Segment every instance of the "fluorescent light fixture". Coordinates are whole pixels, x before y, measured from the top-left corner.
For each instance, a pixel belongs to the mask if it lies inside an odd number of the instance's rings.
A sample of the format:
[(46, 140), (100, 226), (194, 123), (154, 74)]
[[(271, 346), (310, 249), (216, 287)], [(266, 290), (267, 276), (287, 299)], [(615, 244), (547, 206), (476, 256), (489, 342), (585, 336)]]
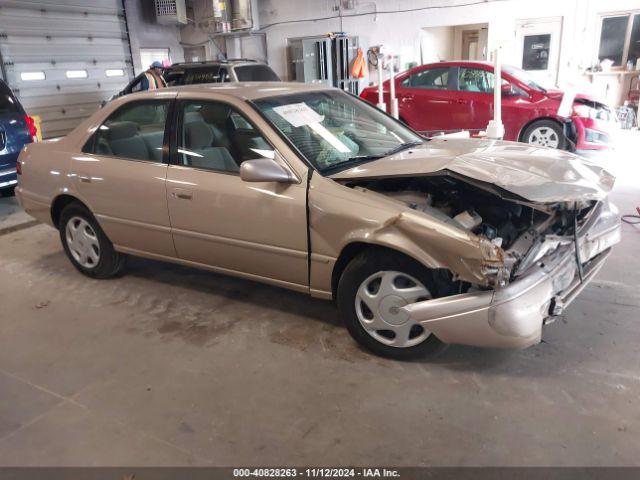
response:
[(45, 73), (42, 71), (34, 71), (32, 72), (21, 72), (20, 75), (21, 80), (26, 81), (44, 80), (45, 78)]
[(106, 77), (120, 77), (124, 76), (124, 70), (122, 69), (109, 69), (105, 70)]
[(88, 77), (88, 72), (85, 70), (67, 70), (65, 74), (67, 78), (71, 79), (86, 78)]

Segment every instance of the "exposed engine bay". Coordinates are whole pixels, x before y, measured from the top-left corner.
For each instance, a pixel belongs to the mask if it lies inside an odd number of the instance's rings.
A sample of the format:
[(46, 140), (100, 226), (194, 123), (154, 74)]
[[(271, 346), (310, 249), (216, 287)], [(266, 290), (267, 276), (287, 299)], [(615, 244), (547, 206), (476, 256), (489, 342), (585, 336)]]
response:
[(455, 175), (443, 174), (417, 177), (400, 177), (362, 180), (346, 182), (347, 186), (365, 191), (371, 191), (385, 195), (444, 223), (472, 233), (478, 237), (489, 241), (503, 251), (504, 267), (493, 273), (495, 277), (489, 284), (503, 287), (546, 255), (551, 253), (561, 245), (574, 242), (575, 233), (586, 220), (595, 205), (596, 201), (547, 204), (530, 202), (494, 185), (468, 180)]

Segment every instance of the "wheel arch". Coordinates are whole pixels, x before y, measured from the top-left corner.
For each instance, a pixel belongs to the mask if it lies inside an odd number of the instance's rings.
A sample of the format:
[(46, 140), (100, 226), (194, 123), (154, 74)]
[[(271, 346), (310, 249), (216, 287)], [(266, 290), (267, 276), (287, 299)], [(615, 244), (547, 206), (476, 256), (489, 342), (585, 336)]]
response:
[(75, 202), (80, 204), (90, 212), (91, 211), (87, 205), (81, 200), (77, 197), (69, 194), (60, 194), (53, 200), (51, 208), (51, 219), (54, 225), (57, 229), (59, 226), (60, 216), (64, 208), (70, 204)]
[(387, 245), (376, 243), (372, 243), (359, 240), (347, 244), (342, 249), (333, 267), (331, 278), (331, 290), (333, 298), (337, 298), (337, 287), (343, 272), (349, 263), (358, 255), (367, 250), (375, 250), (391, 252), (400, 255), (404, 256), (418, 263), (427, 269), (432, 268), (438, 268), (437, 266), (425, 264), (425, 262), (405, 251), (394, 246)]

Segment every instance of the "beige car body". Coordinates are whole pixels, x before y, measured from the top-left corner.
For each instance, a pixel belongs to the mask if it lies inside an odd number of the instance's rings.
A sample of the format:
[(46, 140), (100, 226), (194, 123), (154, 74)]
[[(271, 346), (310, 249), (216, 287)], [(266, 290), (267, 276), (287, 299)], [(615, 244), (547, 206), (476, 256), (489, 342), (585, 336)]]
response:
[[(264, 84), (198, 85), (130, 95), (110, 103), (62, 139), (27, 146), (19, 158), (22, 172), (16, 194), (25, 210), (36, 218), (55, 227), (60, 208), (71, 199), (78, 199), (91, 211), (118, 252), (192, 266), (272, 284), (326, 299), (333, 299), (340, 273), (351, 258), (368, 245), (379, 245), (407, 254), (428, 268), (445, 268), (457, 278), (479, 286), (488, 285), (487, 269), (500, 267), (502, 252), (479, 237), (446, 224), (382, 194), (347, 187), (342, 182), (354, 175), (351, 170), (331, 178), (315, 173), (247, 100), (299, 91), (326, 88), (297, 84)], [(238, 175), (201, 170), (195, 168), (81, 153), (83, 145), (109, 115), (123, 104), (145, 98), (211, 99), (230, 104), (256, 125), (276, 151), (276, 160), (291, 177), (290, 182), (247, 182)], [(550, 286), (539, 287), (551, 277), (547, 272), (537, 284), (536, 311), (526, 317), (501, 319), (494, 307), (523, 295), (520, 290), (500, 300), (500, 290), (488, 290), (417, 303), (405, 307), (444, 342), (501, 347), (524, 347), (538, 342), (551, 297)], [(597, 257), (620, 239), (616, 213), (606, 213), (599, 244), (584, 254), (583, 260)], [(470, 147), (464, 143), (436, 141), (431, 148), (438, 149), (439, 158), (461, 158), (461, 151)], [(593, 199), (603, 200), (609, 187), (606, 175), (600, 172), (600, 186), (589, 189)], [(371, 163), (371, 175), (393, 175), (393, 164)], [(508, 145), (524, 157), (529, 146), (483, 141), (492, 148)], [(583, 284), (571, 286), (571, 296), (583, 288)], [(594, 267), (593, 275), (601, 266), (603, 258)]]

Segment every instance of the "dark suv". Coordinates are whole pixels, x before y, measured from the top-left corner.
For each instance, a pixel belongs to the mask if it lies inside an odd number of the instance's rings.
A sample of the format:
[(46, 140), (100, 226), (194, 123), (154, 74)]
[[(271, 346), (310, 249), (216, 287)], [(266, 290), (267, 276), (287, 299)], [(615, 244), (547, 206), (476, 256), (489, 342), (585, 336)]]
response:
[[(277, 75), (268, 65), (247, 59), (231, 59), (223, 61), (211, 61), (176, 63), (165, 69), (163, 75), (169, 86), (174, 86), (207, 83), (240, 82), (267, 81), (281, 81)], [(114, 98), (140, 91), (144, 71), (134, 79), (121, 91), (112, 98)]]
[(35, 142), (37, 132), (33, 118), (29, 117), (13, 93), (4, 81), (0, 80), (0, 193), (4, 195), (12, 193), (17, 183), (16, 166), (17, 157), (25, 144)]

